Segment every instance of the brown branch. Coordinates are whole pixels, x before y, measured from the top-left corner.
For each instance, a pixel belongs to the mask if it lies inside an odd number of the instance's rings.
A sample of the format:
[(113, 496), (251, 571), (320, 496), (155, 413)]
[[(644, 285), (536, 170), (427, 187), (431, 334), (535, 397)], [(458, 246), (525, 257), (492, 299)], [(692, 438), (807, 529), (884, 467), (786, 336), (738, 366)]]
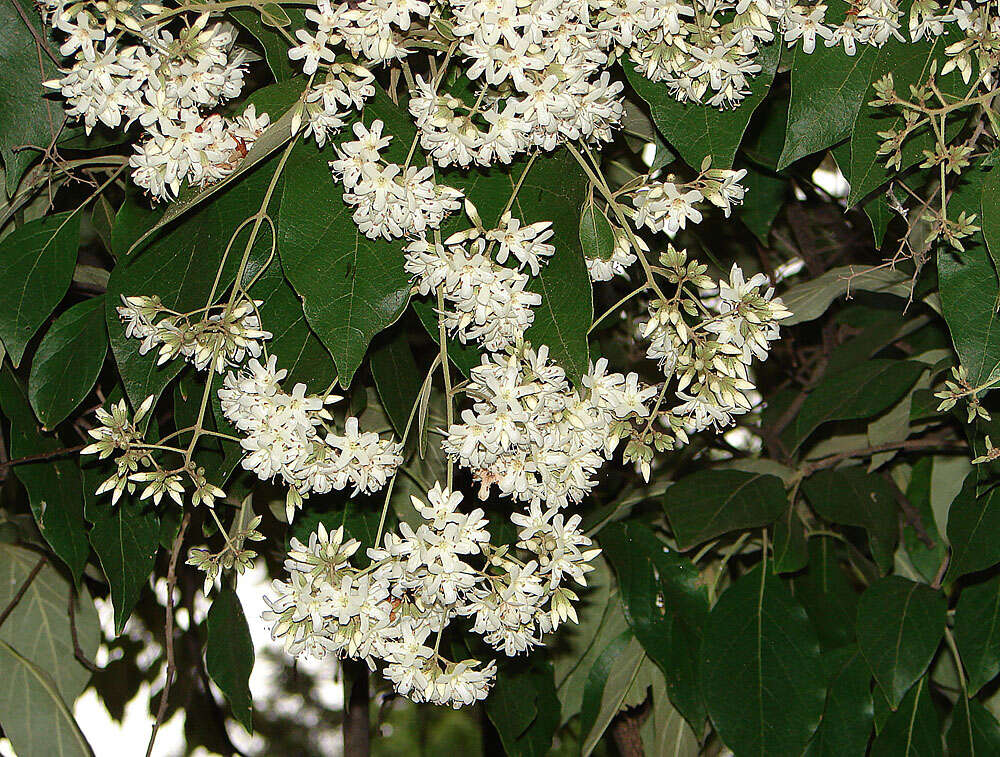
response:
[(950, 551), (946, 551), (944, 557), (931, 584), (932, 588), (936, 589), (940, 588), (950, 563)]
[(81, 444), (75, 446), (63, 448), (51, 451), (8, 460), (0, 462), (0, 481), (4, 478), (8, 469), (17, 465), (39, 462), (43, 462), (49, 460), (65, 456), (82, 450), (86, 445)]
[(368, 669), (365, 663), (345, 660), (343, 665), (345, 697), (343, 728), (344, 754), (350, 757), (366, 757), (370, 754), (369, 711), (370, 706)]
[(37, 563), (26, 578), (8, 604), (0, 614), (0, 625), (1, 627), (16, 607), (38, 574), (47, 562), (47, 557), (43, 554)]
[(612, 723), (611, 734), (618, 752), (623, 757), (646, 757), (640, 729), (645, 720), (649, 717), (651, 710), (650, 702), (648, 700), (640, 706), (624, 710), (616, 715)]
[(174, 604), (173, 593), (176, 586), (176, 568), (178, 558), (186, 530), (190, 521), (190, 512), (185, 512), (172, 545), (167, 577), (167, 600), (165, 626), (165, 641), (167, 660), (167, 664), (164, 687), (161, 693), (156, 717), (146, 751), (146, 757), (151, 756), (158, 730), (164, 720), (168, 703), (168, 698), (176, 668), (175, 664), (173, 639), (174, 629)]
[(806, 463), (799, 469), (804, 478), (816, 471), (832, 467), (845, 460), (858, 457), (867, 457), (880, 452), (900, 450), (936, 449), (940, 451), (967, 451), (968, 445), (964, 442), (927, 438), (891, 442), (834, 454)]
[(11, 0), (15, 9), (27, 27), (34, 38), (39, 48), (44, 51), (58, 68), (61, 63), (52, 52), (38, 30), (34, 26), (26, 13), (21, 6), (18, 0)]

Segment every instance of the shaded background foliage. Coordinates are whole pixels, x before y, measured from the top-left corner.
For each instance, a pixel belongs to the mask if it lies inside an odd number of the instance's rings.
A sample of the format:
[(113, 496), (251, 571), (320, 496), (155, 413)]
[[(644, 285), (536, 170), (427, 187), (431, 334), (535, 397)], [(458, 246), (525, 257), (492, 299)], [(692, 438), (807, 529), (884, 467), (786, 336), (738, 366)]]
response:
[[(737, 111), (678, 105), (661, 86), (634, 75), (621, 137), (601, 155), (606, 174), (614, 184), (648, 169), (642, 147), (652, 145), (654, 166), (747, 168), (748, 196), (731, 223), (706, 223), (674, 240), (724, 275), (732, 261), (766, 272), (794, 314), (756, 378), (761, 401), (723, 436), (696, 436), (685, 449), (664, 456), (647, 486), (630, 470), (611, 470), (583, 513), (604, 552), (580, 607), (578, 623), (529, 660), (504, 660), (494, 692), (484, 704), (458, 713), (413, 706), (351, 666), (341, 672), (347, 697), (343, 709), (321, 696), (332, 665), (316, 672), (279, 664), (280, 678), (263, 698), (249, 702), (252, 623), (228, 587), (209, 602), (201, 595), (201, 578), (184, 564), (169, 569), (178, 534), (212, 535), (201, 512), (185, 516), (126, 497), (115, 507), (92, 494), (102, 466), (75, 455), (96, 407), (125, 396), (134, 403), (157, 395), (155, 422), (167, 431), (188, 425), (197, 411), (200, 379), (137, 354), (113, 311), (121, 293), (157, 294), (169, 307), (201, 305), (211, 288), (225, 245), (244, 218), (257, 213), (281, 139), (264, 137), (233, 178), (154, 210), (121, 179), (114, 136), (97, 131), (87, 139), (41, 94), (50, 64), (12, 3), (0, 4), (0, 153), (7, 192), (0, 208), (0, 725), (20, 756), (88, 754), (72, 703), (91, 686), (114, 718), (151, 683), (150, 714), (159, 706), (168, 644), (179, 672), (160, 719), (183, 710), (186, 753), (329, 754), (341, 732), (357, 747), (371, 733), (371, 753), (880, 755), (1000, 754), (1000, 494), (994, 464), (973, 467), (996, 422), (938, 410), (933, 393), (959, 360), (980, 386), (1000, 367), (995, 255), (1000, 250), (1000, 183), (988, 158), (955, 185), (949, 203), (982, 216), (982, 228), (961, 253), (900, 244), (914, 229), (892, 209), (899, 181), (919, 191), (934, 180), (917, 169), (892, 177), (874, 160), (885, 117), (869, 104), (874, 80), (892, 70), (899, 88), (918, 81), (943, 42), (865, 48), (854, 59), (824, 48), (809, 56), (772, 46), (751, 95)], [(359, 237), (320, 151), (305, 143), (295, 147), (268, 210), (276, 237), (264, 234), (248, 276), (276, 246), (278, 257), (251, 292), (261, 300), (271, 348), (294, 380), (318, 391), (339, 377), (371, 428), (402, 430), (436, 347), (437, 317), (427, 303), (409, 302), (400, 245)], [(539, 157), (520, 195), (522, 219), (554, 221), (557, 253), (536, 282), (543, 299), (529, 337), (549, 347), (571, 376), (584, 371), (592, 320), (631, 288), (627, 280), (592, 292), (582, 254), (607, 254), (607, 231), (585, 203), (586, 178), (564, 152)], [(371, 545), (380, 509), (333, 494), (309, 500), (309, 508), (291, 529), (281, 520), (281, 493), (252, 482), (267, 539), (259, 561), (276, 576), (289, 535), (336, 524)], [(235, 15), (262, 53), (251, 98), (275, 122), (305, 83), (254, 14)], [(524, 165), (450, 177), (487, 217), (498, 215)], [(232, 442), (206, 437), (199, 452), (212, 480), (228, 480), (228, 519), (251, 486)], [(644, 365), (625, 319), (606, 318), (589, 342), (614, 364)], [(365, 109), (364, 118), (411, 127), (384, 91)], [(444, 464), (434, 444), (408, 464), (433, 481)], [(395, 515), (404, 520), (415, 481), (401, 480), (393, 497)], [(454, 344), (448, 350), (457, 370), (467, 374), (476, 350)], [(101, 628), (94, 597), (113, 607), (111, 623)], [(177, 622), (163, 623), (168, 575)], [(431, 401), (429, 426), (442, 423), (439, 398)], [(916, 165), (921, 145), (910, 145), (903, 168)], [(232, 285), (237, 266), (223, 267), (222, 286)]]

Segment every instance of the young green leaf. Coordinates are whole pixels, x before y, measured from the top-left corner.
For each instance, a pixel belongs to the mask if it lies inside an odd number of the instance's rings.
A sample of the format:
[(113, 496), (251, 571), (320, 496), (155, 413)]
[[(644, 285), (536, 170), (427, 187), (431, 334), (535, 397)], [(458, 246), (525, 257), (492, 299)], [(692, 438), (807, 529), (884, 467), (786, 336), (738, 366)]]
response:
[(579, 237), (584, 256), (588, 258), (610, 259), (614, 251), (615, 239), (613, 229), (604, 212), (591, 200), (584, 205), (579, 224)]

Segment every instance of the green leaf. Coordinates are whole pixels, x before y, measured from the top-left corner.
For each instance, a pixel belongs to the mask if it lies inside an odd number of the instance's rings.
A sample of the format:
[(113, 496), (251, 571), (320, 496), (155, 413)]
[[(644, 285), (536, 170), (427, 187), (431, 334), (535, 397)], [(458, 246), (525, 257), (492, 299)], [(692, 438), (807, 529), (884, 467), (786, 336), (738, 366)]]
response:
[(1000, 488), (993, 488), (977, 497), (977, 477), (975, 471), (967, 477), (961, 490), (951, 505), (948, 516), (947, 535), (952, 548), (952, 554), (946, 580), (954, 580), (963, 575), (988, 568), (1000, 561), (1000, 541), (996, 538), (1000, 530)]
[(599, 556), (596, 560), (596, 569), (588, 575), (588, 589), (580, 593), (580, 601), (576, 607), (579, 623), (565, 626), (565, 630), (560, 636), (560, 643), (553, 651), (552, 659), (558, 696), (561, 703), (563, 724), (579, 712), (587, 676), (594, 662), (609, 642), (629, 628), (623, 612), (615, 580), (607, 561)]
[(486, 713), (499, 734), (506, 754), (512, 757), (541, 757), (550, 753), (553, 737), (560, 721), (560, 703), (557, 697), (551, 664), (534, 659), (527, 663), (506, 666), (499, 671), (496, 682), (486, 702)]
[(891, 712), (873, 744), (870, 753), (870, 757), (938, 757), (943, 754), (939, 720), (929, 693), (929, 686), (925, 678), (913, 688), (895, 711)]
[[(93, 527), (89, 535), (90, 542), (99, 559), (110, 588), (116, 635), (120, 635), (152, 573), (159, 545), (160, 519), (155, 509), (146, 502), (139, 502), (136, 496), (125, 493), (114, 506), (109, 501), (93, 502), (88, 506), (87, 516), (92, 519)], [(104, 478), (94, 470), (94, 475), (89, 470), (84, 478), (89, 492)]]
[[(449, 361), (463, 373), (466, 377), (470, 377), (471, 369), (481, 364), (482, 356), (475, 344), (462, 344), (450, 336), (447, 340), (447, 349)], [(439, 326), (435, 306), (428, 300), (412, 299), (411, 307), (426, 330), (436, 343), (439, 343)]]
[(712, 611), (706, 628), (701, 657), (703, 690), (711, 718), (722, 741), (737, 754), (776, 755), (799, 754), (817, 728), (823, 711), (826, 689), (820, 658), (819, 644), (809, 619), (781, 581), (762, 566), (758, 566), (740, 578), (724, 592)]
[(706, 714), (698, 677), (697, 660), (701, 639), (701, 630), (708, 615), (708, 599), (697, 568), (688, 560), (669, 550), (648, 527), (636, 522), (620, 522), (608, 525), (601, 533), (600, 544), (605, 556), (615, 568), (626, 617), (638, 641), (663, 673), (670, 700), (697, 732), (702, 730)]
[[(360, 232), (352, 217), (352, 208), (343, 201), (344, 187), (332, 177), (328, 164), (330, 156), (311, 143), (301, 143), (294, 148), (287, 164), (278, 219), (281, 261), (287, 277), (302, 300), (307, 320), (322, 342), (332, 353), (343, 387), (349, 386), (373, 337), (398, 319), (406, 306), (410, 292), (409, 280), (404, 268), (403, 243), (398, 240), (369, 239)], [(379, 90), (364, 110), (366, 122), (378, 117), (389, 123), (400, 115), (384, 93)], [(388, 150), (388, 159), (403, 162), (412, 130), (411, 126), (402, 132), (392, 131), (394, 138)], [(354, 136), (349, 130), (344, 130), (341, 140)]]
[[(522, 183), (512, 210), (526, 224), (542, 221), (552, 222), (554, 253), (536, 276), (532, 277), (528, 288), (540, 295), (543, 301), (534, 310), (534, 320), (524, 337), (536, 347), (547, 345), (552, 359), (563, 367), (570, 379), (578, 384), (589, 366), (588, 332), (593, 320), (592, 285), (583, 255), (579, 233), (579, 211), (587, 186), (586, 176), (566, 149), (551, 154), (538, 156)], [(516, 182), (513, 172), (506, 176), (509, 187), (505, 190), (508, 198)]]
[(681, 479), (668, 488), (664, 496), (663, 503), (679, 547), (687, 549), (727, 532), (753, 528), (769, 524), (787, 510), (788, 504), (781, 480), (774, 475), (715, 469), (700, 471)]
[[(282, 82), (302, 75), (301, 66), (288, 58), (289, 44), (284, 35), (272, 26), (263, 24), (261, 12), (258, 8), (248, 9), (236, 9), (229, 11), (233, 18), (260, 42), (268, 66), (277, 81)], [(303, 9), (271, 5), (276, 8), (290, 20), (293, 29), (307, 28), (308, 23)]]
[[(876, 153), (883, 140), (877, 133), (901, 128), (903, 124), (902, 110), (877, 108), (868, 104), (877, 97), (874, 86), (885, 74), (892, 73), (896, 90), (902, 97), (909, 97), (909, 86), (921, 84), (926, 80), (933, 61), (937, 60), (939, 71), (944, 58), (943, 49), (958, 38), (957, 29), (948, 29), (944, 35), (915, 42), (890, 38), (877, 57), (871, 71), (870, 82), (862, 98), (862, 106), (855, 121), (851, 139), (851, 159), (848, 173), (851, 186), (847, 204), (853, 206), (897, 172), (886, 169), (884, 157)], [(931, 148), (936, 140), (929, 126), (906, 140), (903, 147), (900, 171), (906, 169), (923, 159), (922, 150)], [(945, 76), (937, 75), (935, 81), (943, 93), (964, 97), (966, 89), (957, 70)]]
[(248, 732), (252, 732), (252, 700), (248, 682), (254, 665), (254, 650), (249, 628), (238, 597), (232, 588), (225, 587), (214, 598), (206, 619), (207, 630), (205, 655), (207, 672), (229, 701), (234, 716)]
[(975, 699), (969, 699), (960, 694), (953, 709), (952, 722), (947, 734), (947, 742), (949, 753), (955, 757), (995, 757), (1000, 754), (1000, 725), (994, 716), (985, 706)]
[(761, 66), (761, 71), (750, 80), (750, 92), (737, 108), (721, 110), (705, 105), (677, 102), (664, 82), (653, 82), (645, 78), (629, 60), (623, 61), (626, 77), (639, 96), (649, 104), (653, 120), (657, 128), (690, 166), (696, 170), (700, 169), (705, 157), (711, 156), (713, 168), (731, 168), (737, 149), (754, 111), (764, 98), (771, 87), (782, 48), (780, 42), (762, 46), (756, 60)]
[(945, 629), (947, 605), (941, 593), (924, 584), (918, 584), (898, 576), (889, 576), (873, 584), (864, 592), (858, 605), (857, 626), (859, 645), (881, 691), (892, 708), (897, 707), (905, 694), (923, 674), (934, 655)]
[(981, 186), (979, 224), (988, 250), (995, 267), (1000, 266), (1000, 213), (995, 212), (1000, 206), (1000, 172), (993, 170), (986, 174)]
[(854, 270), (854, 266), (842, 266), (828, 270), (819, 276), (791, 286), (782, 296), (783, 303), (792, 311), (792, 316), (782, 321), (783, 327), (813, 320), (821, 316), (837, 298), (857, 290), (888, 294), (905, 299), (910, 297), (912, 277), (899, 269), (883, 268), (866, 271)]
[[(74, 580), (79, 581), (89, 555), (89, 547), (84, 523), (81, 476), (76, 455), (57, 459), (17, 465), (12, 469), (27, 491), (31, 509), (42, 535), (58, 557), (67, 565)], [(35, 421), (26, 396), (17, 380), (8, 369), (0, 372), (0, 407), (10, 423), (11, 430), (9, 442), (10, 457), (17, 458), (50, 453), (65, 447), (57, 438), (42, 434)]]
[[(251, 230), (245, 226), (236, 236), (227, 257), (225, 252), (233, 236), (244, 221), (259, 211), (277, 164), (272, 160), (245, 174), (215, 198), (154, 235), (139, 255), (122, 258), (112, 272), (106, 299), (106, 315), (112, 349), (127, 395), (135, 407), (151, 395), (158, 396), (185, 365), (179, 358), (157, 367), (157, 351), (153, 350), (145, 355), (139, 355), (140, 340), (126, 337), (123, 325), (116, 311), (122, 296), (142, 295), (159, 297), (165, 307), (181, 312), (190, 312), (206, 306), (220, 266), (223, 270), (214, 294), (218, 302), (235, 279)], [(271, 234), (268, 224), (263, 224), (251, 251), (251, 261), (257, 263), (247, 268), (247, 279), (255, 273), (260, 261), (267, 259), (271, 251)]]
[(767, 245), (772, 224), (783, 207), (789, 184), (788, 180), (776, 174), (756, 169), (750, 165), (745, 165), (748, 172), (742, 183), (747, 191), (743, 204), (734, 212), (762, 245)]
[[(21, 18), (12, 2), (0, 3), (0, 113), (4, 114), (0, 122), (0, 154), (5, 170), (7, 196), (13, 195), (25, 171), (53, 141), (63, 123), (64, 113), (59, 101), (45, 97), (47, 90), (43, 85), (44, 81), (58, 77), (56, 67), (46, 54), (41, 52), (30, 30)], [(36, 30), (44, 34), (46, 28), (32, 3), (21, 3)], [(69, 128), (62, 131), (63, 138), (80, 130)], [(58, 55), (53, 45), (48, 45)]]
[(301, 302), (291, 285), (285, 277), (279, 260), (274, 259), (250, 289), (250, 294), (254, 299), (263, 300), (260, 310), (263, 327), (274, 335), (267, 342), (268, 353), (276, 356), (279, 367), (288, 371), (284, 386), (289, 389), (297, 383), (304, 383), (315, 393), (323, 392), (335, 380), (336, 374), (332, 356), (307, 323)]
[(876, 563), (884, 573), (891, 569), (898, 532), (897, 504), (891, 484), (881, 476), (867, 473), (860, 466), (816, 472), (802, 483), (802, 490), (817, 513), (824, 518), (835, 523), (864, 528), (868, 534), (869, 546)]
[(652, 714), (641, 728), (641, 735), (645, 754), (651, 757), (697, 757), (701, 752), (698, 737), (680, 713), (671, 705), (662, 677), (653, 680), (652, 693)]
[(806, 398), (795, 420), (786, 434), (787, 446), (795, 450), (820, 426), (830, 421), (868, 418), (877, 415), (889, 407), (909, 390), (926, 368), (921, 362), (887, 359), (871, 359), (866, 362), (826, 377)]
[(628, 631), (607, 645), (590, 670), (585, 686), (580, 718), (581, 745), (580, 752), (581, 757), (588, 757), (593, 752), (617, 713), (625, 707), (641, 704), (646, 698), (646, 691), (655, 681), (659, 674), (657, 669), (648, 658), (639, 642)]
[(800, 571), (808, 562), (808, 545), (804, 526), (796, 511), (793, 502), (786, 512), (775, 522), (773, 538), (774, 544), (773, 548), (774, 570), (778, 573), (788, 573)]
[(805, 757), (841, 757), (845, 755), (864, 755), (873, 723), (874, 714), (872, 697), (870, 692), (871, 674), (865, 661), (858, 648), (853, 646), (826, 652), (823, 656), (823, 665), (827, 675), (828, 687), (825, 707), (820, 725), (805, 753)]
[(0, 290), (0, 337), (15, 367), (19, 365), (27, 345), (64, 296), (70, 285), (76, 260), (80, 223), (79, 216), (68, 213), (56, 213), (27, 223), (0, 240), (0, 280), (5, 284)]
[(407, 332), (399, 329), (390, 339), (386, 339), (372, 349), (370, 356), (370, 369), (384, 409), (390, 420), (399, 438), (403, 438), (409, 418), (423, 382), (409, 343)]
[(955, 637), (963, 665), (967, 673), (969, 696), (974, 695), (1000, 673), (1000, 577), (994, 577), (983, 583), (962, 588), (955, 614)]
[(0, 722), (8, 739), (21, 757), (93, 757), (93, 753), (66, 703), (62, 698), (49, 674), (5, 642), (0, 639), (0, 677), (5, 683), (0, 689)]
[[(962, 366), (967, 370), (970, 383), (977, 388), (997, 378), (1000, 373), (1000, 324), (996, 303), (1000, 295), (994, 265), (978, 234), (964, 241), (965, 251), (959, 253), (942, 244), (936, 256), (943, 313)], [(963, 177), (964, 181), (953, 193), (948, 204), (949, 217), (956, 217), (962, 212), (979, 214), (980, 208), (980, 194), (985, 191), (984, 172), (966, 172)], [(983, 217), (995, 216), (995, 210)], [(992, 231), (988, 223), (985, 228)]]
[(78, 303), (58, 317), (42, 340), (33, 358), (28, 386), (30, 401), (36, 415), (46, 427), (53, 428), (68, 416), (92, 389), (103, 365), (108, 350), (108, 338), (105, 324), (103, 295)]
[[(61, 698), (70, 704), (82, 693), (92, 674), (75, 659), (68, 609), (71, 593), (71, 585), (50, 561), (40, 569), (0, 628), (0, 640), (9, 644), (43, 670), (50, 676)], [(0, 544), (0, 608), (7, 608), (37, 566), (41, 557), (37, 552), (7, 544)], [(76, 598), (75, 623), (78, 642), (83, 653), (91, 660), (102, 640), (97, 613), (88, 591), (82, 586)], [(9, 678), (0, 678), (4, 683), (3, 690), (10, 687)]]
[(306, 84), (304, 78), (275, 83), (255, 91), (243, 102), (244, 106), (255, 105), (258, 115), (267, 112), (271, 117), (271, 124), (253, 144), (237, 169), (222, 179), (205, 187), (185, 186), (176, 200), (172, 202), (150, 227), (146, 229), (133, 241), (124, 254), (130, 255), (143, 246), (153, 235), (215, 194), (235, 183), (270, 156), (291, 139), (291, 125), (294, 115), (293, 111)]
[[(935, 457), (927, 456), (917, 460), (913, 466), (906, 492), (906, 498), (917, 512), (923, 527), (923, 535), (908, 521), (904, 523), (902, 529), (902, 543), (905, 548), (906, 555), (920, 575), (928, 583), (932, 582), (942, 561), (947, 553), (947, 545), (939, 533), (932, 503)], [(937, 472), (936, 477), (945, 476), (944, 468)], [(933, 541), (933, 546), (928, 546), (924, 537)], [(959, 478), (964, 479), (964, 474)]]
[(811, 620), (824, 649), (833, 649), (852, 643), (855, 638), (855, 628), (852, 619), (856, 617), (858, 594), (847, 576), (847, 569), (842, 560), (839, 543), (828, 537), (814, 537), (809, 540), (809, 561), (805, 570), (793, 578), (792, 583), (796, 598), (804, 607)]
[[(807, 54), (798, 46), (792, 55), (791, 67), (791, 98), (789, 104), (785, 142), (778, 164), (779, 170), (801, 158), (828, 148), (849, 137), (871, 80), (871, 74), (877, 60), (882, 54), (882, 49), (861, 44), (854, 56), (847, 56), (842, 48), (817, 45), (812, 54)], [(827, 20), (832, 23), (842, 21), (847, 5), (841, 0), (832, 0), (827, 13)]]
[(595, 206), (595, 202), (591, 201), (585, 204), (579, 223), (579, 238), (583, 253), (588, 258), (610, 259), (614, 251), (615, 241), (613, 229), (604, 212)]

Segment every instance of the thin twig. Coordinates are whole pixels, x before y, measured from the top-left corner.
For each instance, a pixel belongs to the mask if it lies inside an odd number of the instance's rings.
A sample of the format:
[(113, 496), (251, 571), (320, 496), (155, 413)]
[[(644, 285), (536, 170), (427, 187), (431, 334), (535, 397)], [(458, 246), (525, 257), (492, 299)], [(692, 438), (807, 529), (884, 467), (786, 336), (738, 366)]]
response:
[(175, 673), (175, 664), (173, 639), (174, 605), (173, 592), (176, 585), (176, 565), (186, 530), (190, 520), (190, 512), (185, 512), (172, 545), (167, 577), (167, 599), (165, 629), (165, 641), (167, 660), (167, 664), (164, 687), (161, 693), (156, 719), (153, 726), (147, 748), (146, 757), (151, 756), (158, 730), (165, 717), (172, 680)]
[(88, 670), (93, 673), (100, 672), (101, 668), (89, 660), (79, 644), (76, 623), (76, 601), (78, 596), (75, 587), (71, 586), (68, 604), (68, 615), (70, 627), (71, 639), (74, 650), (74, 655), (78, 661)]
[(22, 20), (28, 28), (38, 45), (58, 67), (62, 64), (60, 62), (49, 48), (44, 39), (32, 23), (30, 19), (19, 3), (19, 0), (12, 0), (15, 9)]
[(71, 454), (82, 450), (86, 445), (81, 444), (76, 446), (63, 448), (51, 451), (8, 460), (0, 462), (0, 480), (2, 480), (8, 469), (14, 466), (29, 463), (42, 462)]
[(16, 607), (38, 574), (47, 562), (47, 556), (42, 555), (39, 560), (8, 604), (0, 614), (0, 625), (1, 627)]

